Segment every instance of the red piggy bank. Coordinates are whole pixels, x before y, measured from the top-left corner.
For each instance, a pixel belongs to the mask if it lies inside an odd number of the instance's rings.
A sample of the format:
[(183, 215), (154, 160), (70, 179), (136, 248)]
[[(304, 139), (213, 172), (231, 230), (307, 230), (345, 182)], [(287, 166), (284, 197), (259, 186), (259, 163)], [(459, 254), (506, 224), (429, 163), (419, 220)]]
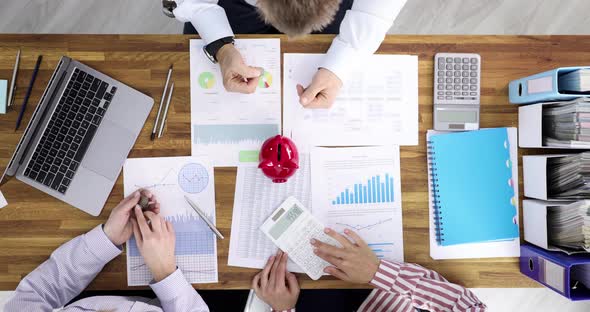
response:
[(293, 176), (296, 171), (299, 167), (299, 157), (296, 145), (293, 141), (286, 137), (279, 135), (267, 139), (263, 144), (259, 156), (259, 167), (267, 177), (268, 177), (275, 183), (285, 183), (289, 177)]

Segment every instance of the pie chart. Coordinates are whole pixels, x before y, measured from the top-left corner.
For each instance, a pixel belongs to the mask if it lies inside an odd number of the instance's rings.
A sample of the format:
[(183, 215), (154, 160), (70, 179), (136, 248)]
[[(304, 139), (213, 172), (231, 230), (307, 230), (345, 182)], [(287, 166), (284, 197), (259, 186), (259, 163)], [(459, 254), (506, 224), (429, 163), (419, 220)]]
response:
[(210, 89), (214, 87), (215, 83), (215, 76), (210, 72), (203, 72), (199, 75), (198, 82), (202, 89)]
[(272, 76), (269, 72), (265, 71), (264, 71), (263, 75), (260, 77), (258, 86), (261, 88), (270, 88), (272, 84)]

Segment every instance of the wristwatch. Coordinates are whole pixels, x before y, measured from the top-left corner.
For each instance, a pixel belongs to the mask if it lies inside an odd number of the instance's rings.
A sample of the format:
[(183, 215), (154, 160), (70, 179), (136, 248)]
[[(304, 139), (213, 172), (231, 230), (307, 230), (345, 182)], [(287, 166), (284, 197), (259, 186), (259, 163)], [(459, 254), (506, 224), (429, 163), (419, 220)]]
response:
[(217, 52), (225, 45), (228, 44), (234, 44), (234, 38), (231, 36), (222, 38), (219, 39), (214, 41), (203, 47), (203, 50), (205, 54), (214, 64), (218, 63), (218, 61), (216, 57)]

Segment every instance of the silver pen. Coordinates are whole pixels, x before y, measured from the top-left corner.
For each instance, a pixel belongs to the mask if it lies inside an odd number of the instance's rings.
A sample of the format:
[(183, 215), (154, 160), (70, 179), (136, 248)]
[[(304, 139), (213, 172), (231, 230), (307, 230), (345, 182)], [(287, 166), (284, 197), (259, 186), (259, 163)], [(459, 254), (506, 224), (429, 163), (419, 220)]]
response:
[(170, 79), (173, 69), (173, 65), (170, 65), (168, 72), (164, 90), (163, 93), (159, 107), (154, 125), (154, 126), (150, 139), (153, 140), (156, 138), (156, 134), (157, 130), (158, 122), (160, 118), (161, 111), (163, 106), (166, 95), (166, 93)]
[(16, 82), (18, 70), (20, 59), (21, 50), (19, 49), (17, 53), (11, 82), (9, 93), (7, 100), (7, 107), (9, 107), (13, 105), (16, 92)]
[(188, 203), (209, 227), (219, 239), (224, 239), (224, 237), (221, 233), (215, 226), (207, 217), (201, 209), (189, 198), (185, 195), (184, 197), (185, 199)]
[(162, 135), (166, 121), (169, 107), (174, 89), (174, 81), (171, 85), (170, 90), (168, 93), (168, 96), (164, 112), (162, 117), (162, 121), (160, 127), (158, 135), (158, 137), (159, 139)]

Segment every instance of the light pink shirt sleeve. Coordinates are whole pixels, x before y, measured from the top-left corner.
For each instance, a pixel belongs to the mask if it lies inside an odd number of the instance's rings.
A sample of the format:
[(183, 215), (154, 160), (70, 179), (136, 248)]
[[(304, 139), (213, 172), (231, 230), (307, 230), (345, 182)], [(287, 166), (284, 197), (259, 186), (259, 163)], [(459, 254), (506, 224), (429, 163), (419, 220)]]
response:
[(475, 312), (486, 311), (486, 305), (479, 300), (471, 291), (459, 285), (451, 283), (435, 271), (426, 269), (416, 264), (394, 262), (382, 260), (378, 270), (370, 283), (378, 288), (372, 292), (359, 309), (359, 311), (413, 311), (417, 308), (433, 312), (446, 311), (471, 311)]

